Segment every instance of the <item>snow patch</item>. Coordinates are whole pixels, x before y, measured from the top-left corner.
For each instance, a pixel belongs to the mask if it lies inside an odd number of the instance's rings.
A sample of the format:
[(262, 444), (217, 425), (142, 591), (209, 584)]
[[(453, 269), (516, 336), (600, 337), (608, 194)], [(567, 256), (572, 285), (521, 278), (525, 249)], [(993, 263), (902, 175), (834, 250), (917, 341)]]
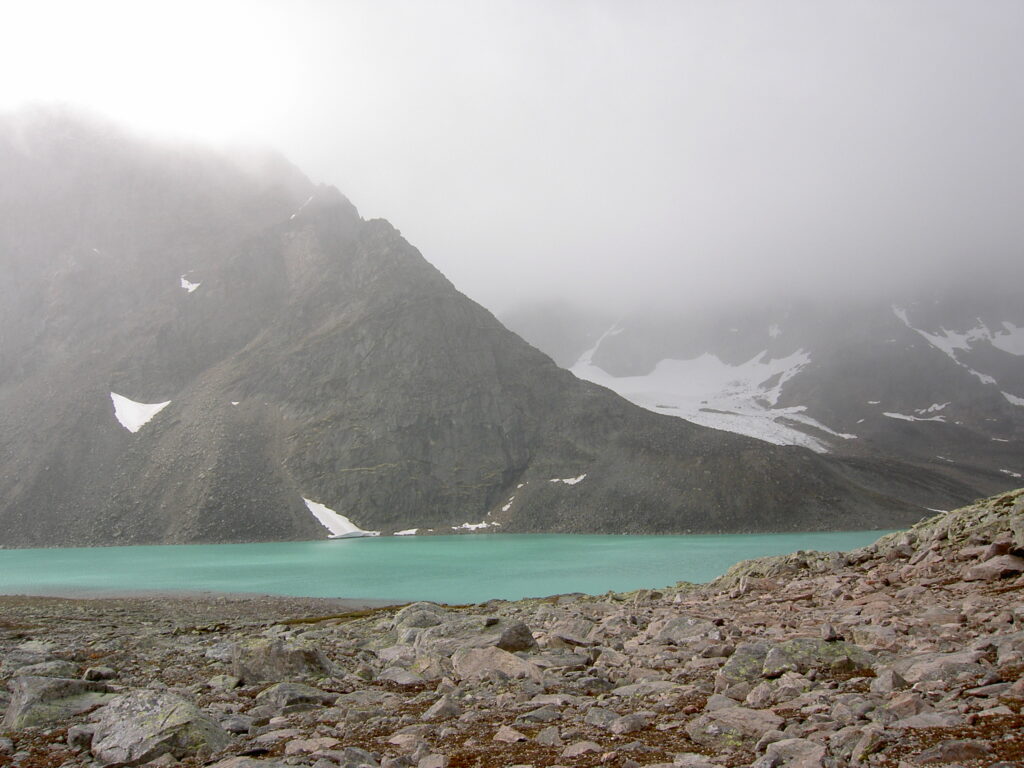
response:
[(877, 405), (881, 403), (881, 401), (875, 400), (870, 400), (872, 401), (867, 401), (869, 405)]
[(502, 512), (506, 512), (510, 509), (515, 498), (513, 495), (501, 509)]
[(393, 536), (412, 536), (417, 535), (419, 528), (408, 529), (394, 532)]
[(556, 483), (563, 483), (567, 485), (576, 485), (588, 476), (584, 473), (576, 477), (570, 478), (566, 478), (562, 479), (556, 478), (551, 479), (549, 482)]
[(992, 345), (1015, 356), (1024, 356), (1024, 327), (1017, 327), (1012, 323), (1004, 321), (1002, 324), (1004, 330), (995, 332), (991, 340)]
[(304, 502), (309, 510), (316, 518), (330, 533), (329, 538), (334, 539), (379, 536), (381, 532), (362, 530), (349, 519), (324, 505), (303, 497)]
[(936, 403), (924, 409), (915, 409), (915, 413), (923, 416), (924, 415), (932, 413), (936, 413), (942, 410), (947, 406), (951, 404), (950, 402), (940, 404)]
[(289, 218), (289, 220), (294, 220), (301, 211), (315, 198), (312, 194)]
[(230, 401), (232, 406), (236, 406), (238, 405), (240, 401)]
[(771, 339), (777, 338), (781, 334), (781, 330), (779, 324), (772, 324), (769, 328), (768, 332)]
[(1022, 474), (1010, 470), (1004, 469), (1000, 469), (999, 471), (1010, 476), (1018, 479), (1022, 477)]
[(994, 378), (971, 368), (959, 360), (956, 353), (960, 351), (969, 351), (976, 342), (987, 342), (996, 347), (1015, 355), (1024, 355), (1024, 328), (1018, 328), (1011, 323), (1003, 322), (1003, 329), (994, 333), (978, 318), (978, 325), (971, 329), (961, 332), (951, 331), (941, 327), (940, 333), (931, 333), (917, 328), (911, 325), (906, 310), (893, 305), (892, 309), (897, 318), (909, 328), (925, 338), (931, 345), (945, 353), (951, 359), (985, 384), (998, 384)]
[(943, 416), (926, 417), (916, 416), (890, 412), (884, 412), (883, 415), (890, 418), (895, 419), (909, 421), (922, 421), (945, 422), (945, 417)]
[(195, 283), (191, 282), (187, 279), (186, 275), (181, 275), (180, 280), (180, 284), (181, 288), (185, 289), (189, 293), (193, 292), (202, 284), (197, 282)]
[(1007, 439), (1006, 439), (994, 437), (990, 440), (995, 441), (1002, 442), (1006, 443), (1011, 442)]
[(134, 401), (111, 391), (110, 396), (113, 403), (115, 416), (121, 425), (130, 432), (135, 433), (168, 405), (171, 401), (149, 404)]
[(805, 414), (805, 406), (776, 407), (784, 385), (810, 362), (810, 355), (801, 349), (784, 358), (772, 359), (767, 350), (738, 365), (731, 365), (708, 353), (688, 360), (662, 359), (651, 373), (641, 376), (614, 377), (593, 363), (593, 358), (604, 339), (619, 330), (617, 324), (604, 334), (591, 349), (584, 352), (570, 370), (578, 377), (609, 388), (639, 406), (658, 413), (673, 415), (704, 426), (746, 435), (779, 445), (800, 445), (825, 454), (829, 449), (823, 440), (805, 433), (797, 424), (843, 439), (855, 439), (855, 435), (839, 433)]
[(1014, 395), (1004, 391), (1001, 393), (1007, 401), (1016, 406), (1024, 407), (1024, 398), (1018, 397)]
[(493, 522), (489, 523), (485, 521), (476, 524), (467, 522), (457, 526), (451, 526), (451, 530), (478, 530), (485, 529), (489, 527), (500, 527), (501, 523)]

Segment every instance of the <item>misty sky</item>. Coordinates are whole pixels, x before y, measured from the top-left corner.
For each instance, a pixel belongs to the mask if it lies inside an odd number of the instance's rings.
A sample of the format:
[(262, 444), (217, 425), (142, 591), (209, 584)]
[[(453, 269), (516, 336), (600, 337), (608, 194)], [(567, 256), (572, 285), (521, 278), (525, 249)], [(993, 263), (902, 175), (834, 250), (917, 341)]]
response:
[(386, 217), (462, 290), (498, 313), (528, 298), (558, 297), (621, 306), (753, 297), (767, 290), (831, 291), (975, 272), (1024, 282), (1024, 2), (995, 0), (668, 2), (494, 2), (250, 0), (235, 2), (4, 2), (0, 38), (0, 110), (56, 101), (85, 107), (153, 135), (265, 146), (280, 150), (315, 180), (337, 185), (367, 217)]

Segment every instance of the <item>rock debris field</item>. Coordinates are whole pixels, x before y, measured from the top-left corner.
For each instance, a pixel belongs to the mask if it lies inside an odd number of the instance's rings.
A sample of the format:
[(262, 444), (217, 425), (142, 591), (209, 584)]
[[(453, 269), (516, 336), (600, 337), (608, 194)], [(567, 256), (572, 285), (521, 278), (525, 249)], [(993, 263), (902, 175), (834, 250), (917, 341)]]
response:
[(570, 595), (465, 606), (413, 605), (355, 610), (337, 601), (255, 597), (145, 598), (88, 600), (0, 597), (0, 648), (7, 693), (0, 695), (0, 767), (155, 766), (374, 768), (488, 768), (499, 766), (757, 766), (1024, 766), (1024, 489), (941, 515), (850, 553), (802, 553), (741, 563), (713, 583), (601, 596)]

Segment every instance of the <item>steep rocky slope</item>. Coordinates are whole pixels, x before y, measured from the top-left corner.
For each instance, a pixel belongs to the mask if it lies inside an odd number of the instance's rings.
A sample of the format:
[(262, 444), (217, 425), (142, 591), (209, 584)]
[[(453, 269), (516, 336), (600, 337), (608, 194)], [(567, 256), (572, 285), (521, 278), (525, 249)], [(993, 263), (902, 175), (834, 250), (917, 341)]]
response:
[(573, 595), (455, 607), (425, 603), (349, 612), (335, 603), (282, 598), (69, 600), (1, 597), (0, 650), (9, 696), (0, 696), (0, 765), (36, 768), (101, 764), (275, 768), (279, 765), (357, 768), (487, 768), (516, 765), (808, 768), (938, 765), (1007, 768), (1024, 762), (1024, 488), (938, 517), (850, 553), (808, 553), (741, 563), (714, 583), (600, 596)]
[(156, 147), (100, 125), (46, 112), (0, 124), (0, 333), (0, 545), (47, 545), (302, 539), (359, 529), (388, 531), (486, 524), (510, 531), (679, 532), (888, 527), (917, 520), (925, 508), (969, 497), (971, 488), (918, 467), (831, 461), (799, 448), (781, 448), (650, 413), (564, 371), (460, 293), (384, 220), (364, 221), (337, 189), (315, 186), (279, 158), (223, 158), (198, 149)]

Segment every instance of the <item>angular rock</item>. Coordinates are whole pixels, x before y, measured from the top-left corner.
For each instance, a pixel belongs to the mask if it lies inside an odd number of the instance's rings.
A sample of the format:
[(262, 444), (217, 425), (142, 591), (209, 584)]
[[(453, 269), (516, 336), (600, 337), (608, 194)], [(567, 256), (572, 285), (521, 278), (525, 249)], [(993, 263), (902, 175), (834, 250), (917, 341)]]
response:
[(718, 629), (711, 621), (692, 617), (682, 616), (669, 620), (661, 629), (655, 637), (656, 642), (677, 645), (682, 645), (689, 641), (705, 636)]
[(562, 757), (572, 758), (589, 753), (602, 751), (600, 745), (592, 741), (578, 741), (566, 747), (562, 753)]
[[(773, 768), (825, 768), (826, 747), (820, 743), (800, 738), (792, 738), (773, 742), (767, 746), (763, 760), (765, 765), (769, 765)], [(759, 761), (754, 765), (759, 765), (763, 761)]]
[(452, 656), (452, 664), (456, 675), (462, 680), (480, 679), (495, 672), (513, 679), (528, 679), (540, 683), (542, 678), (541, 670), (535, 665), (499, 648), (491, 646), (483, 648), (462, 648)]
[(527, 736), (515, 729), (506, 725), (502, 725), (494, 735), (492, 740), (507, 743), (514, 743), (528, 740)]
[(977, 581), (981, 580), (990, 581), (1024, 573), (1024, 557), (1008, 554), (992, 558), (982, 563), (966, 568), (963, 577), (965, 581)]
[(105, 704), (113, 698), (108, 686), (102, 683), (74, 679), (28, 676), (16, 676), (9, 681), (8, 686), (13, 694), (2, 721), (3, 728), (12, 730), (54, 722), (75, 715), (82, 714)]
[(521, 621), (511, 623), (503, 629), (495, 644), (499, 648), (508, 652), (529, 651), (537, 648), (537, 643), (529, 627)]
[(420, 719), (428, 722), (438, 720), (444, 720), (460, 716), (463, 712), (462, 708), (455, 699), (450, 696), (443, 696), (424, 712)]
[(782, 718), (768, 711), (747, 709), (742, 707), (732, 707), (706, 713), (688, 723), (686, 727), (686, 732), (694, 742), (710, 748), (721, 750), (740, 748), (751, 748), (766, 731), (781, 729), (784, 722)]
[(924, 764), (943, 763), (961, 763), (976, 760), (986, 760), (992, 758), (994, 754), (991, 745), (986, 742), (978, 740), (948, 740), (940, 743), (920, 753), (916, 758), (916, 762)]
[(130, 766), (141, 765), (165, 754), (180, 759), (200, 753), (214, 753), (227, 747), (231, 740), (229, 734), (207, 715), (189, 702), (166, 691), (138, 690), (117, 697), (95, 715), (96, 723), (91, 745), (92, 754), (99, 762)]
[(288, 682), (274, 684), (260, 692), (256, 697), (256, 702), (273, 705), (278, 708), (290, 707), (298, 705), (319, 706), (328, 706), (334, 703), (338, 696), (337, 694), (329, 693), (305, 684)]
[(260, 638), (236, 644), (232, 650), (231, 673), (246, 685), (266, 681), (282, 681), (294, 678), (320, 677), (329, 675), (332, 671), (331, 664), (323, 654), (316, 648), (283, 641), (279, 639), (266, 639)]

